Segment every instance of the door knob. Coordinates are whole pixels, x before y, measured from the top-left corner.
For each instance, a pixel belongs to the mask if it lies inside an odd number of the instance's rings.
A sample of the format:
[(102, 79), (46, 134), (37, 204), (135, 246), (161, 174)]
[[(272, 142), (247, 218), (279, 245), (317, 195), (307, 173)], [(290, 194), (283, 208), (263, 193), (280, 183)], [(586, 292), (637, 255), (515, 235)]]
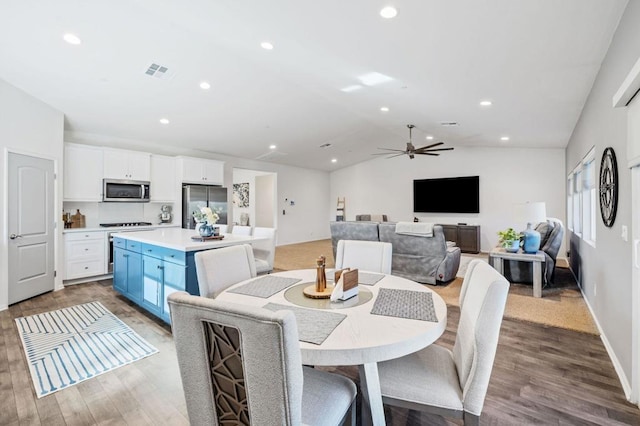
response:
[(22, 238), (22, 235), (12, 234), (10, 235), (10, 239), (15, 240), (13, 239)]

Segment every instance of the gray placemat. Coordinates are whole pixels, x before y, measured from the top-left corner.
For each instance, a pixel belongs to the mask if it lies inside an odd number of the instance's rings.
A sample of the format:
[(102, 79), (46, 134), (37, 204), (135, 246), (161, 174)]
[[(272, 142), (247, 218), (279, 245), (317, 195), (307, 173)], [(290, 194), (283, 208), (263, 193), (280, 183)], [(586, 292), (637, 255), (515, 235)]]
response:
[(372, 286), (374, 285), (382, 279), (386, 275), (374, 273), (360, 272), (358, 274), (358, 284), (360, 284)]
[(301, 341), (321, 345), (332, 332), (346, 317), (346, 315), (332, 312), (292, 307), (293, 306), (272, 303), (268, 303), (263, 307), (272, 311), (287, 310), (292, 311), (295, 315), (298, 328), (299, 340)]
[(435, 322), (438, 321), (435, 311), (432, 295), (430, 292), (383, 288), (379, 290), (377, 298), (371, 311), (371, 314)]
[(283, 290), (302, 280), (298, 278), (279, 277), (268, 275), (256, 279), (238, 287), (228, 291), (229, 292), (259, 297), (263, 298), (267, 298)]

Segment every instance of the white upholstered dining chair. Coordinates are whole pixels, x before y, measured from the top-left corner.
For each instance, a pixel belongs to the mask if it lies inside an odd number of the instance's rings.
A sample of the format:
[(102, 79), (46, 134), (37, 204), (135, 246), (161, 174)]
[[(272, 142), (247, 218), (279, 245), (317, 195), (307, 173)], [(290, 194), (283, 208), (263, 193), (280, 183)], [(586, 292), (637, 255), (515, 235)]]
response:
[(222, 234), (226, 234), (228, 229), (228, 225), (226, 224), (217, 224), (213, 226), (215, 226), (219, 228), (219, 233)]
[(296, 319), (291, 311), (272, 311), (258, 307), (237, 304), (193, 296), (182, 291), (170, 295), (168, 301), (170, 308), (173, 334), (190, 423), (194, 425), (248, 424), (263, 425), (328, 425), (355, 424), (355, 399), (357, 392), (355, 384), (347, 377), (302, 366)]
[(273, 270), (276, 240), (276, 228), (258, 227), (253, 228), (253, 237), (266, 238), (266, 240), (253, 242), (252, 243), (257, 274), (269, 273)]
[(252, 227), (250, 226), (237, 225), (233, 225), (231, 232), (233, 235), (237, 235), (250, 236), (252, 231)]
[(252, 246), (245, 244), (215, 249), (199, 251), (194, 255), (199, 291), (201, 296), (213, 298), (230, 286), (237, 283), (257, 276)]
[(477, 425), (482, 411), (495, 356), (502, 319), (509, 287), (509, 282), (493, 268), (483, 261), (476, 259), (469, 264), (460, 293), (460, 317), (453, 351), (435, 344), (413, 354), (387, 361), (378, 364), (383, 403), (450, 417), (463, 418), (465, 425)]
[(348, 267), (351, 268), (358, 268), (359, 270), (389, 274), (391, 273), (392, 257), (392, 244), (384, 242), (353, 240), (339, 240), (337, 246), (336, 251), (335, 268), (340, 269)]

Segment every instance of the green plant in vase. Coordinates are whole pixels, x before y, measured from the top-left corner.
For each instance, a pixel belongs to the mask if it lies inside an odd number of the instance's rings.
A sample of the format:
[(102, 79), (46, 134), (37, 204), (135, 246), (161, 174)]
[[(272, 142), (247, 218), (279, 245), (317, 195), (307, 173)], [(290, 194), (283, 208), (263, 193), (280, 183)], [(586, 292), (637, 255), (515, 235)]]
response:
[(516, 252), (519, 250), (522, 234), (516, 232), (513, 228), (509, 228), (502, 231), (498, 231), (499, 241), (500, 245), (508, 252)]

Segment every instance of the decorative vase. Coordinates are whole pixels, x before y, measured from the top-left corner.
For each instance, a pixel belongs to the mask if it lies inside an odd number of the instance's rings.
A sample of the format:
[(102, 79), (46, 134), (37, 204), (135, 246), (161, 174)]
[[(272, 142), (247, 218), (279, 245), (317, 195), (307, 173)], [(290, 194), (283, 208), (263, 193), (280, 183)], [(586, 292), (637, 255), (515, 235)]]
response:
[(532, 223), (527, 223), (527, 229), (523, 232), (524, 238), (523, 250), (525, 253), (536, 254), (540, 247), (541, 237), (540, 233), (532, 228)]
[(508, 241), (503, 244), (503, 246), (507, 252), (514, 253), (518, 252), (518, 251), (520, 247), (520, 241), (518, 240), (514, 240), (512, 241)]
[(213, 226), (205, 222), (201, 223), (200, 227), (198, 229), (200, 236), (204, 237), (208, 237), (212, 236), (214, 232), (213, 230)]

